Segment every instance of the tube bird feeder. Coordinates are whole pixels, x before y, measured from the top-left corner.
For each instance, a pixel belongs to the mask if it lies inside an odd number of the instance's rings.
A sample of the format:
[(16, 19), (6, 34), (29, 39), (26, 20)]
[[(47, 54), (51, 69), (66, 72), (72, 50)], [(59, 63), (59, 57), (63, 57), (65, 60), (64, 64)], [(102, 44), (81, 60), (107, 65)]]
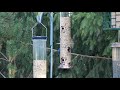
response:
[[(120, 12), (104, 12), (103, 15), (103, 30), (120, 30)], [(113, 42), (111, 48), (112, 46), (112, 60), (113, 74), (113, 78), (120, 78), (120, 31), (118, 31), (118, 42), (114, 43)]]
[(117, 43), (113, 43), (111, 47), (112, 47), (112, 60), (113, 64), (112, 62), (113, 70), (113, 78), (120, 78), (120, 43), (116, 42)]
[(46, 53), (46, 48), (47, 34), (47, 28), (41, 23), (40, 23), (46, 30), (46, 36), (33, 36), (33, 28), (32, 30), (32, 34), (33, 48), (33, 78), (46, 78), (47, 76), (47, 68)]
[(71, 67), (71, 22), (70, 13), (68, 12), (61, 12), (60, 15), (60, 62), (59, 69), (70, 69)]
[[(50, 78), (54, 77), (53, 76), (53, 20), (54, 22), (53, 17), (53, 12), (51, 12), (47, 13), (49, 14), (50, 22)], [(37, 22), (40, 23), (42, 22), (43, 13), (44, 14), (48, 12), (39, 12), (37, 16)], [(47, 33), (46, 32), (46, 34), (47, 34)]]

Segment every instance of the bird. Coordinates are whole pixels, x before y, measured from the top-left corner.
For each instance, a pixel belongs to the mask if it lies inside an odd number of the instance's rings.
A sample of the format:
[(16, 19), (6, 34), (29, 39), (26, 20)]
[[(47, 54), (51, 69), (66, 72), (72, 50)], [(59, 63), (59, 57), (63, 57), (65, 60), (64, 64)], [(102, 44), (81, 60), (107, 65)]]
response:
[(58, 48), (58, 53), (60, 56), (60, 48)]

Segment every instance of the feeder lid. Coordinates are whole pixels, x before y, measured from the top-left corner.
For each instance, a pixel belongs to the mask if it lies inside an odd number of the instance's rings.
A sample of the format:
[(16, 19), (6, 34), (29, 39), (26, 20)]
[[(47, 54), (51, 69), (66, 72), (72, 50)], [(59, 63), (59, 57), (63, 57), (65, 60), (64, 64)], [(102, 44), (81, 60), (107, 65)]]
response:
[(112, 43), (111, 47), (120, 47), (120, 43), (118, 42), (114, 43)]
[(47, 39), (47, 37), (45, 36), (36, 36), (32, 37), (32, 39)]

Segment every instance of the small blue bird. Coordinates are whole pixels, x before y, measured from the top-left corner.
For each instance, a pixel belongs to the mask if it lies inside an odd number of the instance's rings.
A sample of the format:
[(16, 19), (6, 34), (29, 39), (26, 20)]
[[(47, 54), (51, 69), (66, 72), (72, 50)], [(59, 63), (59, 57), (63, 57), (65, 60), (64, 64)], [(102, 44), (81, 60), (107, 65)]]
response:
[(60, 55), (60, 47), (58, 50), (58, 54)]

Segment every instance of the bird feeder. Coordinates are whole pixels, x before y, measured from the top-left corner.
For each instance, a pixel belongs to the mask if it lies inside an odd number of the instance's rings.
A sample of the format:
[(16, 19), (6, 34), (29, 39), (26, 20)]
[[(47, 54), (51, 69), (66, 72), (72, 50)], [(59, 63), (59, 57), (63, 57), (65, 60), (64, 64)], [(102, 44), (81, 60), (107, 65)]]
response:
[(70, 69), (71, 67), (71, 22), (70, 13), (68, 12), (61, 12), (60, 15), (60, 62), (59, 69)]
[(112, 54), (113, 66), (112, 64), (113, 68), (113, 78), (120, 78), (120, 43), (116, 42), (117, 43), (113, 43), (111, 47), (112, 47)]
[(103, 30), (120, 30), (120, 12), (104, 12), (103, 15)]
[(46, 35), (44, 36), (34, 36), (33, 33), (34, 27), (32, 30), (32, 34), (33, 48), (33, 77), (36, 78), (46, 78), (47, 74), (46, 76), (47, 71), (47, 67), (46, 54), (46, 48), (47, 34), (47, 29), (41, 22), (41, 24), (46, 30)]
[[(120, 12), (104, 12), (103, 15), (103, 30), (120, 30)], [(113, 66), (112, 64), (113, 68), (113, 78), (120, 78), (120, 31), (118, 31), (118, 42), (114, 43), (113, 43), (111, 47), (112, 47), (112, 62)]]

